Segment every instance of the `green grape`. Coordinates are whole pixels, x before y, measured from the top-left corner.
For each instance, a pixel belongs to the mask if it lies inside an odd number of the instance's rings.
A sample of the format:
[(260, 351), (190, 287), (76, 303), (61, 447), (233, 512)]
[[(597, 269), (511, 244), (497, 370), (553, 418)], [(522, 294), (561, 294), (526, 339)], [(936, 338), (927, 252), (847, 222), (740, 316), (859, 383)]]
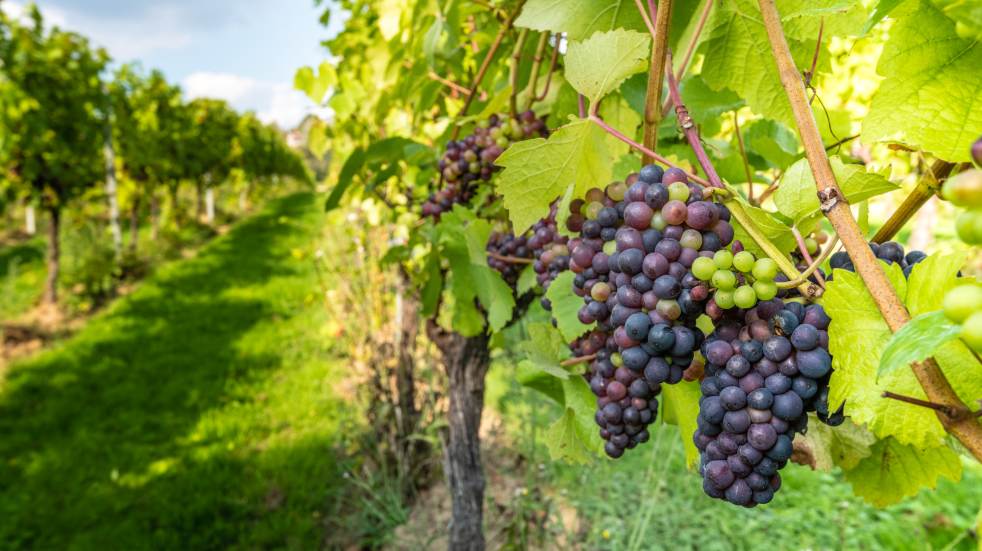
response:
[(758, 280), (753, 283), (753, 288), (759, 300), (764, 301), (771, 300), (777, 295), (778, 289), (776, 285), (773, 281)]
[(495, 141), (496, 145), (504, 149), (508, 147), (510, 143), (509, 139), (506, 137), (502, 136)]
[(956, 220), (956, 230), (959, 237), (964, 243), (975, 245), (982, 244), (982, 209), (974, 209), (963, 212)]
[(623, 200), (627, 190), (626, 183), (618, 181), (610, 184), (607, 188), (606, 193), (609, 198), (614, 201), (618, 202)]
[(748, 251), (742, 251), (733, 256), (733, 264), (736, 269), (743, 273), (750, 273), (755, 265), (755, 259), (752, 253)]
[(679, 241), (680, 245), (685, 248), (689, 248), (697, 250), (701, 249), (703, 242), (702, 234), (698, 230), (692, 229), (686, 229), (683, 233)]
[(610, 355), (610, 362), (616, 367), (620, 367), (624, 364), (620, 353), (615, 352)]
[(720, 308), (725, 309), (729, 309), (735, 307), (734, 295), (733, 291), (717, 290), (714, 295), (714, 299), (716, 303)]
[(603, 252), (609, 256), (613, 255), (616, 251), (616, 241), (606, 241), (603, 246)]
[(590, 202), (586, 207), (584, 211), (585, 214), (588, 219), (595, 220), (599, 213), (599, 211), (603, 209), (603, 204), (599, 202)]
[(778, 268), (777, 264), (773, 259), (767, 258), (762, 258), (757, 260), (753, 268), (752, 273), (754, 277), (759, 280), (773, 281), (777, 274)]
[(712, 258), (706, 257), (697, 257), (693, 263), (691, 269), (694, 276), (703, 281), (709, 281), (715, 273), (717, 269), (716, 265)]
[(734, 289), (736, 285), (736, 276), (730, 270), (717, 270), (712, 277), (711, 281), (714, 288), (730, 291)]
[(733, 292), (733, 299), (736, 306), (740, 308), (747, 309), (752, 308), (757, 302), (757, 295), (753, 288), (749, 285), (742, 285)]
[(669, 320), (677, 320), (681, 315), (681, 308), (677, 301), (673, 300), (668, 300), (662, 299), (657, 302), (656, 306), (656, 310), (660, 315)]
[(678, 200), (683, 202), (687, 201), (690, 195), (690, 191), (687, 184), (680, 182), (674, 182), (668, 185), (669, 197), (670, 200)]
[(942, 189), (942, 195), (945, 199), (958, 206), (969, 207), (982, 207), (982, 170), (975, 169), (967, 171), (961, 173), (948, 179), (945, 183)]
[(819, 249), (819, 245), (817, 241), (813, 238), (805, 238), (805, 243), (807, 252), (811, 255), (815, 255)]
[(724, 249), (718, 251), (714, 254), (713, 259), (717, 267), (722, 270), (726, 270), (730, 268), (733, 264), (733, 255), (731, 252)]
[(656, 212), (653, 216), (649, 227), (662, 231), (667, 227), (667, 223), (662, 216), (660, 212)]
[(501, 137), (502, 137), (503, 133), (503, 129), (499, 126), (500, 127), (493, 127), (489, 132), (489, 134), (492, 139), (496, 140)]
[(978, 311), (968, 317), (963, 324), (960, 336), (965, 343), (976, 352), (982, 352), (982, 311)]
[(947, 318), (956, 323), (962, 323), (975, 312), (982, 311), (982, 286), (975, 284), (960, 285), (950, 290), (945, 296), (943, 302), (944, 313)]

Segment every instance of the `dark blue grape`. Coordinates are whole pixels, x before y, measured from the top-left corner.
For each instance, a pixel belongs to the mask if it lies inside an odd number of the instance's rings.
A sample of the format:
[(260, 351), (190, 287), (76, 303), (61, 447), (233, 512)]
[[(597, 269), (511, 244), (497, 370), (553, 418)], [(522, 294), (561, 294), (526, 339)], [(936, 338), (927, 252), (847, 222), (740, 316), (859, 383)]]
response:
[(777, 373), (770, 376), (765, 379), (765, 388), (770, 391), (774, 395), (779, 395), (784, 393), (791, 389), (792, 385), (792, 380), (788, 377), (779, 373)]
[(671, 368), (667, 362), (662, 358), (658, 357), (651, 357), (644, 368), (644, 376), (649, 385), (654, 384), (658, 384), (666, 382), (670, 376)]
[(727, 373), (739, 379), (751, 371), (752, 365), (748, 360), (741, 355), (733, 355), (727, 360), (725, 368)]
[(760, 388), (749, 393), (747, 397), (747, 403), (751, 408), (760, 409), (769, 409), (773, 402), (773, 393), (769, 390), (765, 388)]
[(624, 325), (625, 331), (628, 337), (635, 341), (644, 341), (646, 338), (651, 327), (651, 321), (649, 315), (642, 312), (637, 312), (628, 317)]
[(796, 357), (799, 371), (801, 374), (814, 379), (819, 379), (823, 377), (831, 371), (832, 363), (831, 357), (825, 349), (821, 348), (816, 348), (812, 350), (799, 352)]
[(793, 452), (793, 446), (792, 439), (786, 435), (782, 434), (777, 437), (777, 438), (775, 443), (771, 449), (766, 452), (766, 456), (772, 460), (779, 463), (786, 461), (790, 458)]
[(818, 384), (815, 380), (808, 377), (798, 376), (793, 379), (792, 389), (804, 402), (818, 394)]
[(724, 416), (722, 426), (727, 432), (736, 433), (742, 433), (746, 431), (751, 424), (751, 421), (748, 413), (744, 410), (739, 410), (735, 411), (728, 411)]
[(774, 336), (769, 338), (764, 343), (763, 348), (764, 356), (772, 361), (779, 362), (787, 358), (792, 353), (792, 346), (789, 340), (782, 336)]
[(728, 411), (733, 411), (740, 410), (747, 405), (747, 395), (743, 390), (738, 387), (726, 387), (721, 390), (719, 396), (721, 405)]
[(624, 350), (621, 355), (624, 365), (630, 369), (636, 371), (640, 371), (644, 369), (649, 361), (650, 357), (640, 346), (635, 346)]
[(638, 175), (640, 181), (650, 184), (660, 183), (664, 174), (664, 170), (659, 166), (654, 164), (650, 164), (642, 167)]
[(786, 392), (784, 393), (775, 395), (772, 410), (774, 415), (779, 418), (789, 422), (795, 420), (802, 415), (804, 408), (803, 400), (794, 392)]

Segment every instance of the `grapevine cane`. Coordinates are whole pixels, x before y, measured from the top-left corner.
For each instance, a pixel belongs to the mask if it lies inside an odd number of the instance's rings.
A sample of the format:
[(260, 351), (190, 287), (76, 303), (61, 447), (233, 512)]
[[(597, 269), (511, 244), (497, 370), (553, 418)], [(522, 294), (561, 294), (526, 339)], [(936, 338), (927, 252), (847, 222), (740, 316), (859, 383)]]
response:
[(526, 109), (530, 109), (536, 98), (536, 87), (543, 59), (544, 51), (550, 35), (547, 31), (546, 33), (542, 33), (537, 44), (533, 59), (533, 63), (530, 72), (528, 88), (529, 92)]
[(528, 35), (528, 29), (522, 29), (516, 42), (511, 61), (509, 80), (511, 87), (511, 92), (509, 100), (510, 110), (510, 115), (514, 118), (517, 114), (517, 103), (518, 85), (519, 67), (523, 48)]
[[(675, 78), (680, 81), (687, 70), (696, 49), (700, 42), (700, 37), (710, 14), (712, 10), (714, 0), (705, 0), (704, 8), (700, 15), (700, 18), (687, 46), (683, 56), (682, 61), (675, 73)], [(671, 108), (671, 98), (665, 98), (661, 110), (662, 117), (666, 116)]]
[(952, 171), (955, 165), (941, 160), (936, 160), (929, 169), (922, 176), (914, 190), (910, 193), (882, 227), (876, 233), (871, 240), (877, 243), (881, 243), (890, 240), (923, 205), (940, 190), (940, 185)]
[[(895, 292), (866, 242), (836, 181), (806, 96), (804, 85), (796, 68), (785, 37), (775, 0), (758, 0), (775, 61), (779, 70), (780, 79), (790, 102), (798, 131), (814, 176), (823, 213), (829, 219), (844, 245), (853, 263), (890, 329), (895, 332), (910, 320), (909, 314)], [(962, 443), (976, 459), (982, 461), (982, 427), (956, 394), (935, 360), (930, 359), (912, 364), (913, 372), (930, 401), (953, 408), (961, 414), (953, 416), (937, 411), (938, 418), (946, 430)]]
[[(658, 127), (662, 117), (660, 110), (662, 87), (666, 64), (666, 55), (668, 51), (668, 39), (672, 8), (672, 0), (660, 0), (655, 16), (654, 26), (651, 30), (653, 39), (646, 94), (643, 135), (643, 145), (650, 150), (657, 150)], [(643, 164), (649, 164), (655, 160), (652, 156), (643, 155)], [(645, 11), (642, 7), (642, 15)]]

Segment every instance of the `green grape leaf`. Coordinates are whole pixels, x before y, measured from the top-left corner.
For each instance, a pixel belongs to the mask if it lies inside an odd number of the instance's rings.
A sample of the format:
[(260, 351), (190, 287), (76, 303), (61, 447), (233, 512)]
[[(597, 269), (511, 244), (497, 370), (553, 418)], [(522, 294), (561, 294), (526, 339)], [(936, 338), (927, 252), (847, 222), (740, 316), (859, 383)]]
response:
[[(738, 109), (747, 103), (733, 91), (725, 88), (718, 90), (710, 89), (700, 75), (693, 75), (685, 78), (679, 83), (680, 89), (680, 94), (694, 121), (702, 127), (711, 119), (718, 118), (725, 113)], [(669, 112), (674, 116), (674, 111)]]
[[(891, 333), (859, 276), (844, 270), (834, 270), (834, 281), (828, 283), (822, 302), (832, 321), (829, 330), (830, 349), (835, 370), (830, 380), (829, 409), (836, 409), (845, 401), (845, 412), (857, 423), (865, 423), (879, 438), (896, 437), (900, 443), (922, 448), (942, 445), (946, 434), (934, 413), (929, 409), (881, 397), (884, 390), (925, 400), (925, 394), (911, 369), (895, 370), (877, 377), (880, 360), (891, 338)], [(941, 294), (931, 288), (949, 289), (957, 271), (956, 260), (940, 258), (926, 260), (915, 266), (908, 285), (899, 266), (881, 264), (899, 296), (916, 316), (922, 308), (940, 309)], [(982, 370), (961, 341), (952, 341), (935, 350), (935, 358), (957, 394), (964, 400), (976, 399), (982, 392)], [(931, 296), (937, 302), (929, 308)]]
[(700, 386), (697, 381), (683, 381), (676, 384), (662, 386), (661, 417), (664, 422), (678, 426), (686, 458), (687, 467), (692, 468), (698, 464), (700, 454), (693, 442), (692, 438), (697, 426), (696, 420), (699, 409), (699, 400), (701, 396)]
[(593, 106), (597, 104), (605, 95), (618, 88), (630, 75), (645, 71), (650, 50), (650, 39), (647, 34), (629, 30), (620, 29), (602, 33), (596, 33), (584, 41), (571, 41), (568, 46), (565, 62), (565, 76), (568, 82), (581, 94), (588, 98)]
[(962, 465), (957, 453), (947, 447), (936, 447), (921, 449), (901, 443), (896, 438), (887, 438), (872, 445), (871, 454), (845, 473), (846, 480), (852, 485), (855, 493), (870, 503), (878, 507), (883, 507), (898, 502), (907, 497), (915, 495), (923, 488), (935, 488), (939, 477), (943, 476), (957, 482), (961, 478)]
[(595, 327), (595, 324), (586, 325), (580, 322), (577, 316), (577, 312), (583, 304), (583, 299), (573, 293), (573, 279), (575, 275), (571, 271), (567, 270), (560, 273), (550, 285), (546, 293), (546, 299), (550, 301), (553, 316), (557, 322), (559, 330), (566, 342), (571, 342), (581, 335)]
[(812, 0), (783, 0), (778, 3), (785, 35), (801, 40), (810, 40), (814, 41), (817, 37), (820, 23), (824, 23), (823, 36), (845, 36), (859, 34), (866, 19), (867, 15), (862, 3), (851, 0), (830, 0), (819, 2)]
[(337, 86), (337, 74), (335, 69), (329, 62), (325, 61), (319, 67), (316, 75), (311, 67), (303, 67), (296, 72), (294, 79), (294, 87), (303, 92), (315, 103), (319, 105), (323, 102), (325, 96), (331, 87)]
[(815, 469), (823, 471), (831, 471), (833, 467), (838, 466), (844, 470), (852, 469), (863, 459), (871, 455), (871, 447), (876, 441), (875, 436), (864, 427), (858, 425), (847, 419), (842, 425), (833, 428), (820, 422), (815, 417), (809, 423), (807, 434), (800, 437), (807, 445), (815, 462)]
[(324, 207), (325, 211), (330, 211), (338, 207), (344, 194), (351, 184), (356, 175), (363, 168), (365, 161), (365, 150), (359, 147), (351, 152), (343, 165), (339, 175), (338, 180), (327, 199)]
[(969, 39), (982, 40), (982, 4), (976, 2), (961, 0), (932, 0), (933, 4), (944, 12), (948, 17), (956, 22), (956, 31), (960, 37)]
[(892, 11), (898, 6), (906, 0), (879, 0), (871, 11), (867, 20), (862, 29), (861, 33), (864, 35), (868, 33), (874, 26), (885, 18)]
[(862, 124), (862, 139), (864, 143), (883, 141), (899, 142), (915, 149), (921, 149), (949, 162), (970, 162), (970, 145), (982, 132), (982, 109), (980, 105), (982, 90), (982, 43), (958, 37), (954, 22), (926, 0), (909, 2), (894, 12), (898, 20), (890, 30), (890, 35), (878, 63), (877, 72), (884, 77)]
[[(780, 186), (774, 196), (774, 201), (780, 213), (792, 220), (803, 234), (810, 233), (818, 224), (822, 217), (813, 175), (807, 159), (801, 159), (789, 167), (782, 177)], [(896, 190), (897, 186), (879, 174), (867, 172), (861, 164), (844, 164), (838, 156), (832, 156), (830, 161), (834, 175), (846, 199), (851, 203), (856, 203), (884, 193)]]
[(950, 321), (945, 317), (943, 311), (936, 311), (915, 317), (897, 332), (893, 334), (881, 358), (877, 374), (878, 378), (900, 369), (907, 368), (914, 362), (918, 362), (934, 354), (936, 350), (944, 344), (957, 338), (961, 330), (961, 326)]
[[(635, 136), (642, 121), (641, 115), (634, 111), (623, 97), (610, 97), (600, 106), (600, 116), (609, 124), (629, 137)], [(630, 146), (612, 135), (607, 136), (608, 149), (612, 155), (619, 158), (631, 152)]]
[(571, 355), (568, 346), (559, 331), (547, 323), (533, 323), (528, 326), (529, 339), (519, 344), (519, 349), (526, 354), (526, 358), (520, 362), (526, 366), (539, 369), (553, 376), (564, 380), (569, 378), (569, 372), (559, 364)]
[(552, 458), (573, 463), (590, 463), (602, 450), (602, 441), (599, 437), (594, 420), (595, 404), (595, 397), (583, 377), (572, 377), (563, 381), (564, 409), (562, 416), (546, 430), (546, 444)]
[(612, 158), (606, 144), (607, 134), (598, 126), (588, 120), (579, 120), (558, 129), (547, 140), (540, 138), (513, 143), (497, 160), (496, 164), (505, 168), (495, 179), (497, 191), (502, 197), (516, 233), (524, 232), (540, 219), (548, 215), (551, 203), (565, 192), (570, 184), (574, 185), (573, 197), (580, 197), (591, 187), (600, 182), (609, 182), (611, 177)]
[(564, 404), (563, 380), (545, 372), (534, 365), (519, 362), (515, 368), (515, 378), (518, 383), (534, 390), (544, 395), (560, 405)]
[[(750, 205), (731, 188), (734, 198), (730, 200), (740, 204), (760, 231), (775, 245), (783, 252), (788, 252), (795, 248), (796, 242), (790, 228), (766, 210)], [(733, 219), (732, 223), (735, 231), (735, 239), (740, 240), (746, 249), (759, 257), (767, 256), (740, 224)]]
[(631, 29), (641, 31), (646, 29), (634, 3), (628, 0), (579, 0), (572, 2), (565, 0), (529, 0), (525, 5), (520, 15), (515, 21), (514, 25), (539, 31), (565, 32), (569, 40), (580, 40), (588, 37), (597, 32), (609, 31), (619, 28)]
[(776, 168), (788, 167), (798, 156), (798, 141), (795, 135), (787, 126), (769, 119), (760, 119), (753, 122), (746, 128), (745, 141), (746, 146), (767, 161), (771, 167)]
[(533, 266), (529, 263), (522, 271), (519, 277), (516, 287), (516, 292), (517, 296), (521, 296), (535, 288), (537, 284), (537, 278)]
[(958, 251), (952, 253), (931, 255), (915, 265), (911, 272), (908, 282), (908, 293), (906, 304), (912, 316), (917, 316), (937, 310), (942, 307), (944, 296), (958, 284), (958, 272), (965, 263), (968, 256), (967, 251)]
[(423, 271), (424, 283), (420, 292), (421, 298), (421, 315), (425, 318), (430, 318), (435, 314), (444, 285), (444, 280), (440, 265), (440, 256), (434, 252), (428, 255)]
[(861, 234), (864, 236), (868, 236), (870, 232), (869, 211), (869, 201), (863, 200), (859, 205), (859, 210), (857, 218), (857, 222), (860, 228)]

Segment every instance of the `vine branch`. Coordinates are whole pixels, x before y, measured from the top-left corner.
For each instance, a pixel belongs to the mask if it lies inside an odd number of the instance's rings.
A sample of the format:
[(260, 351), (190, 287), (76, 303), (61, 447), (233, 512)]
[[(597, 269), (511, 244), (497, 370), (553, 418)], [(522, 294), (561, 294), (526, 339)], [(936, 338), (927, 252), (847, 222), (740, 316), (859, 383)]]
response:
[[(652, 29), (652, 50), (649, 67), (645, 106), (643, 134), (643, 145), (650, 150), (657, 150), (658, 127), (662, 117), (659, 107), (661, 103), (661, 98), (668, 48), (669, 25), (671, 20), (672, 6), (672, 0), (659, 0), (658, 7), (655, 13), (654, 27)], [(655, 158), (645, 155), (643, 159), (643, 164), (650, 164)], [(639, 1), (639, 9), (645, 12)], [(672, 71), (672, 67), (668, 63), (668, 70)]]
[(509, 70), (509, 80), (511, 87), (511, 92), (509, 100), (510, 110), (510, 114), (514, 117), (517, 113), (517, 101), (518, 87), (519, 67), (523, 48), (528, 35), (528, 29), (522, 29), (520, 32), (514, 48)]
[(880, 229), (876, 233), (871, 240), (877, 243), (881, 243), (890, 240), (925, 203), (940, 190), (940, 185), (952, 171), (955, 165), (941, 160), (936, 160), (932, 165), (921, 177), (916, 186)]
[(543, 59), (545, 49), (549, 36), (549, 32), (541, 33), (534, 55), (529, 78), (529, 92), (526, 109), (530, 109), (536, 98), (536, 87)]
[(740, 153), (748, 185), (748, 198), (752, 203), (754, 199), (754, 193), (752, 175), (739, 124), (737, 111), (733, 110), (733, 120)]
[(527, 258), (504, 255), (491, 251), (487, 251), (487, 256), (494, 259), (514, 264), (533, 264), (535, 260)]
[[(807, 100), (805, 88), (792, 57), (782, 27), (775, 0), (759, 0), (760, 8), (781, 81), (790, 102), (798, 131), (817, 186), (822, 211), (835, 229), (856, 269), (890, 329), (895, 332), (910, 320), (909, 314), (900, 300), (866, 242), (836, 181), (817, 126)], [(914, 373), (930, 401), (957, 409), (966, 409), (934, 359), (912, 363)], [(957, 438), (978, 460), (982, 461), (982, 426), (973, 418), (957, 418), (936, 410), (939, 420), (947, 431)]]
[(597, 354), (591, 354), (583, 356), (570, 358), (561, 362), (560, 365), (564, 367), (567, 367), (589, 362), (596, 358)]
[[(704, 0), (704, 6), (699, 19), (687, 45), (680, 65), (675, 71), (675, 76), (676, 80), (681, 81), (688, 68), (695, 51), (699, 44), (701, 34), (712, 10), (714, 1), (712, 0)], [(661, 108), (661, 114), (663, 118), (667, 115), (671, 108), (671, 102), (670, 98), (665, 98)]]

